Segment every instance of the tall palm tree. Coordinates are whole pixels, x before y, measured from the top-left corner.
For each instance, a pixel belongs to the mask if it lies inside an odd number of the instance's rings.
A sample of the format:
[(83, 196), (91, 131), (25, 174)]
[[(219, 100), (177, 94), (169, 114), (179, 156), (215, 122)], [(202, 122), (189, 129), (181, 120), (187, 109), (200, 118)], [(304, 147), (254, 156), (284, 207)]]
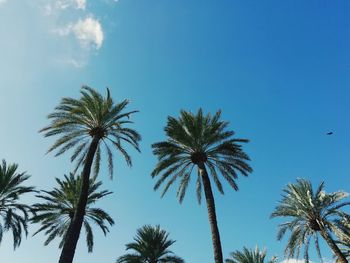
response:
[(23, 194), (34, 192), (34, 187), (21, 185), (31, 177), (25, 173), (27, 172), (17, 172), (18, 164), (7, 164), (5, 160), (2, 160), (0, 167), (0, 243), (1, 243), (4, 232), (12, 230), (14, 250), (20, 245), (22, 238), (22, 230), (27, 237), (28, 232), (27, 227), (28, 217), (31, 210), (29, 206), (19, 201)]
[(154, 187), (156, 191), (162, 184), (166, 182), (162, 195), (162, 197), (176, 180), (180, 181), (177, 193), (180, 203), (183, 201), (191, 176), (193, 169), (197, 168), (198, 173), (196, 183), (196, 189), (198, 202), (201, 202), (202, 187), (203, 187), (206, 201), (214, 251), (215, 263), (222, 263), (223, 261), (221, 244), (215, 208), (215, 204), (211, 184), (212, 179), (220, 193), (224, 193), (222, 185), (218, 175), (220, 173), (234, 190), (239, 190), (236, 182), (237, 174), (240, 173), (246, 176), (253, 170), (247, 163), (249, 159), (248, 155), (243, 151), (241, 144), (249, 141), (246, 139), (241, 139), (233, 138), (234, 132), (226, 130), (228, 122), (220, 120), (221, 112), (219, 111), (213, 116), (210, 114), (204, 115), (200, 108), (196, 114), (190, 112), (182, 111), (178, 119), (169, 116), (165, 130), (167, 138), (165, 141), (159, 142), (152, 145), (153, 152), (158, 158), (158, 163), (152, 173), (152, 177), (160, 176)]
[(131, 123), (130, 116), (137, 111), (124, 112), (129, 101), (125, 100), (120, 103), (115, 104), (111, 97), (108, 88), (106, 98), (91, 88), (84, 85), (81, 90), (81, 99), (63, 98), (53, 113), (47, 116), (51, 121), (50, 125), (41, 130), (45, 137), (54, 136), (60, 136), (48, 151), (57, 150), (56, 156), (60, 155), (73, 148), (75, 148), (71, 156), (71, 161), (76, 161), (76, 166), (75, 173), (82, 165), (82, 182), (79, 200), (76, 211), (67, 232), (60, 258), (59, 263), (71, 263), (73, 259), (81, 228), (83, 223), (84, 213), (88, 197), (90, 172), (92, 167), (95, 177), (98, 173), (100, 168), (101, 152), (101, 148), (104, 147), (107, 154), (110, 178), (113, 173), (113, 156), (111, 148), (113, 147), (122, 154), (129, 166), (133, 165), (132, 164), (131, 158), (124, 147), (123, 143), (127, 143), (139, 151), (139, 146), (138, 144), (141, 139), (140, 135), (132, 129), (125, 126)]
[[(58, 186), (51, 191), (41, 191), (45, 194), (37, 195), (38, 198), (42, 199), (45, 203), (38, 203), (33, 205), (33, 209), (36, 214), (31, 220), (34, 223), (40, 223), (41, 227), (33, 234), (35, 235), (40, 232), (45, 231), (47, 238), (44, 245), (48, 245), (54, 238), (62, 238), (58, 248), (62, 248), (67, 231), (72, 220), (77, 206), (80, 194), (82, 181), (81, 176), (75, 177), (72, 173), (70, 176), (64, 175), (64, 181), (57, 178), (56, 179)], [(94, 243), (91, 223), (96, 224), (103, 232), (105, 236), (109, 230), (107, 224), (111, 226), (114, 224), (114, 221), (103, 209), (91, 207), (100, 199), (112, 193), (112, 192), (105, 190), (99, 192), (99, 188), (102, 184), (101, 182), (97, 182), (93, 179), (90, 179), (88, 198), (83, 223), (85, 229), (88, 252), (92, 252)]]
[(286, 257), (299, 257), (301, 248), (304, 246), (304, 259), (309, 263), (309, 257), (308, 250), (311, 239), (314, 239), (316, 250), (321, 261), (322, 259), (319, 244), (319, 235), (324, 239), (338, 260), (337, 262), (346, 263), (348, 262), (336, 243), (333, 238), (332, 233), (337, 233), (341, 231), (337, 224), (337, 220), (345, 214), (339, 209), (350, 203), (341, 201), (349, 195), (341, 191), (330, 193), (324, 192), (324, 183), (321, 183), (314, 192), (310, 181), (303, 179), (297, 179), (297, 183), (288, 185), (283, 191), (284, 193), (281, 200), (273, 213), (271, 214), (271, 218), (280, 217), (286, 217), (288, 221), (279, 225), (279, 230), (276, 238), (280, 241), (288, 230), (291, 232), (285, 251)]
[[(261, 251), (257, 246), (254, 250), (247, 249), (245, 246), (242, 251), (237, 251), (230, 253), (230, 255), (232, 259), (226, 259), (226, 263), (263, 263), (265, 262), (266, 254), (266, 250)], [(273, 263), (277, 262), (277, 257), (273, 256), (267, 263)]]
[(155, 227), (149, 225), (145, 225), (137, 230), (137, 234), (133, 242), (126, 244), (126, 250), (133, 250), (133, 252), (122, 256), (117, 259), (115, 263), (184, 263), (183, 259), (177, 256), (169, 249), (176, 241), (169, 239), (169, 234), (164, 230), (160, 229), (159, 225)]

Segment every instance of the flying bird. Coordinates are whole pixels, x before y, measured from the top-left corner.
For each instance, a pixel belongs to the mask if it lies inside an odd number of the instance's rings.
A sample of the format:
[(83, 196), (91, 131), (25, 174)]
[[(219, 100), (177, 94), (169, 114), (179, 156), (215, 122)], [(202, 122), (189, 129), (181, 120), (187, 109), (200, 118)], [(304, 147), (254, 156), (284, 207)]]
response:
[(331, 131), (329, 132), (327, 132), (326, 135), (332, 135), (334, 133)]

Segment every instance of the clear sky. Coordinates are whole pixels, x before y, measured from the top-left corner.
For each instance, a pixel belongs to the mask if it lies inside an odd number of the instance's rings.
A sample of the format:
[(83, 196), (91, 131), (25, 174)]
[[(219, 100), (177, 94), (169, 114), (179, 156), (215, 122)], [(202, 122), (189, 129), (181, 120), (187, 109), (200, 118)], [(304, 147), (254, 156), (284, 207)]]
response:
[[(173, 251), (191, 263), (207, 263), (214, 262), (206, 206), (196, 204), (194, 187), (190, 187), (182, 206), (178, 202), (174, 191), (170, 191), (162, 200), (159, 193), (152, 190), (154, 182), (149, 174), (157, 163), (149, 145), (164, 139), (163, 129), (168, 115), (178, 116), (180, 109), (196, 111), (199, 107), (211, 112), (221, 109), (237, 136), (252, 140), (244, 149), (251, 156), (254, 173), (247, 178), (238, 178), (239, 192), (234, 192), (226, 185), (224, 197), (215, 192), (218, 219), (225, 258), (234, 250), (257, 245), (268, 248), (268, 255), (278, 255), (282, 261), (286, 240), (276, 242), (276, 232), (279, 221), (269, 219), (284, 186), (298, 177), (308, 178), (317, 184), (324, 180), (328, 191), (343, 190), (350, 191), (350, 139), (350, 102), (350, 2), (346, 0), (333, 1), (305, 0), (286, 1), (274, 0), (265, 1), (149, 0), (0, 0), (0, 157), (19, 164), (19, 169), (32, 175), (30, 183), (40, 189), (50, 190), (54, 185), (54, 179), (72, 170), (68, 155), (56, 158), (52, 154), (44, 155), (54, 139), (46, 139), (37, 131), (48, 123), (47, 116), (64, 96), (78, 98), (81, 85), (86, 84), (103, 92), (108, 85), (115, 100), (131, 99), (130, 110), (137, 109), (141, 112), (134, 116), (134, 126), (142, 135), (141, 154), (129, 149), (135, 164), (130, 170), (119, 155), (115, 155), (116, 167), (114, 180), (110, 181), (104, 169), (100, 175), (105, 187), (115, 193), (97, 204), (112, 215), (116, 222), (107, 238), (96, 228), (94, 253), (88, 254), (83, 235), (80, 240), (75, 259), (75, 263), (112, 262), (125, 251), (124, 244), (130, 241), (138, 228), (145, 224), (159, 224), (171, 233), (171, 238), (176, 239)], [(60, 253), (56, 243), (43, 247), (44, 236), (28, 237), (15, 252), (12, 248), (11, 235), (6, 234), (0, 248), (1, 262), (21, 262), (36, 263), (57, 262)], [(332, 258), (329, 249), (322, 245), (325, 258)], [(36, 199), (28, 195), (26, 202), (33, 203)], [(31, 224), (30, 234), (39, 227)], [(335, 135), (325, 136), (327, 131), (333, 131)]]

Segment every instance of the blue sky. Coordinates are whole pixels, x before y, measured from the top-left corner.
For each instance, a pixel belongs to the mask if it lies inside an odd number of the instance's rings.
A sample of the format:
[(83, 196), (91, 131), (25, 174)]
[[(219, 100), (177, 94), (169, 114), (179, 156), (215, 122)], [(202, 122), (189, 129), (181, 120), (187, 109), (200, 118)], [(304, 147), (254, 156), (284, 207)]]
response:
[[(49, 189), (54, 185), (54, 177), (62, 177), (72, 169), (68, 156), (56, 157), (44, 154), (54, 139), (46, 139), (37, 131), (47, 124), (46, 115), (52, 111), (62, 97), (78, 97), (81, 85), (86, 84), (103, 92), (109, 86), (115, 100), (131, 99), (130, 108), (141, 110), (134, 118), (134, 127), (142, 134), (141, 155), (130, 149), (135, 164), (130, 170), (120, 156), (115, 155), (116, 167), (114, 180), (110, 181), (104, 169), (100, 175), (105, 187), (115, 193), (98, 204), (112, 215), (116, 222), (107, 238), (96, 230), (94, 253), (89, 255), (82, 237), (78, 246), (75, 262), (112, 262), (124, 252), (124, 244), (130, 241), (139, 227), (145, 224), (159, 224), (171, 233), (171, 238), (178, 240), (172, 249), (189, 262), (212, 262), (212, 248), (205, 204), (197, 206), (194, 188), (190, 188), (183, 204), (178, 204), (175, 191), (171, 191), (161, 200), (159, 192), (152, 192), (153, 183), (150, 174), (157, 161), (150, 149), (150, 144), (164, 139), (163, 129), (168, 115), (177, 116), (181, 109), (196, 111), (200, 107), (210, 113), (220, 109), (237, 136), (252, 140), (244, 149), (251, 156), (254, 173), (247, 178), (238, 178), (239, 192), (234, 192), (226, 186), (224, 197), (215, 192), (218, 218), (225, 258), (233, 250), (257, 245), (268, 248), (268, 255), (278, 255), (282, 261), (286, 240), (276, 241), (277, 220), (269, 219), (284, 186), (298, 177), (308, 178), (316, 184), (324, 180), (328, 191), (349, 190), (350, 125), (347, 117), (350, 113), (350, 38), (350, 1), (256, 1), (120, 0), (79, 0), (0, 0), (0, 114), (1, 118), (0, 139), (0, 157), (19, 164), (20, 170), (25, 170), (32, 175), (30, 183), (40, 189)], [(12, 250), (11, 235), (6, 235), (0, 247), (0, 254), (4, 262), (51, 262), (57, 260), (60, 252), (55, 244), (43, 248), (44, 236), (28, 237), (16, 251)], [(330, 250), (323, 245), (323, 256), (331, 258)], [(27, 197), (28, 204), (36, 201), (34, 197)], [(30, 226), (30, 233), (34, 232), (39, 226)], [(333, 136), (324, 135), (330, 130), (334, 132)]]

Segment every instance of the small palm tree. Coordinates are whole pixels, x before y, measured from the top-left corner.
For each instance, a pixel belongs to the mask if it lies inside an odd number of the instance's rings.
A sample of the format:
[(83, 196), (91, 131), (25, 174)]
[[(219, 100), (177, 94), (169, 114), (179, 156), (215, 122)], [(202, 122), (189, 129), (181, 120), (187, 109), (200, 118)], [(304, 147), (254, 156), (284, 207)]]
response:
[(184, 263), (183, 259), (177, 256), (168, 248), (176, 242), (173, 240), (169, 239), (169, 234), (164, 230), (160, 229), (159, 225), (155, 227), (148, 225), (146, 225), (141, 228), (137, 230), (137, 234), (133, 242), (126, 245), (126, 250), (133, 250), (133, 253), (126, 254), (122, 256), (117, 259), (116, 263)]
[(271, 215), (271, 218), (278, 217), (285, 217), (289, 219), (286, 223), (280, 224), (277, 239), (280, 241), (288, 229), (291, 233), (285, 251), (286, 257), (299, 257), (302, 246), (304, 246), (304, 259), (309, 263), (309, 257), (308, 250), (311, 239), (314, 239), (317, 253), (322, 261), (319, 245), (319, 235), (325, 240), (337, 258), (337, 262), (346, 263), (348, 262), (336, 243), (333, 238), (332, 233), (338, 233), (342, 230), (338, 227), (337, 222), (345, 213), (340, 210), (343, 206), (350, 204), (349, 202), (342, 202), (348, 195), (347, 193), (340, 191), (332, 193), (325, 193), (324, 188), (324, 183), (320, 184), (315, 192), (313, 189), (311, 182), (304, 179), (297, 179), (297, 183), (293, 184), (288, 184), (286, 188), (283, 190), (284, 194), (279, 204)]
[(153, 152), (158, 158), (158, 163), (152, 173), (152, 177), (160, 176), (154, 187), (155, 191), (165, 182), (165, 186), (162, 195), (162, 197), (176, 180), (180, 181), (179, 187), (177, 193), (180, 203), (183, 201), (191, 176), (193, 169), (197, 168), (198, 173), (196, 181), (196, 188), (198, 203), (201, 201), (202, 188), (204, 188), (210, 226), (212, 235), (215, 263), (223, 263), (221, 244), (215, 208), (214, 198), (211, 185), (212, 179), (220, 193), (224, 193), (222, 185), (218, 175), (221, 174), (222, 176), (234, 190), (239, 190), (236, 181), (239, 172), (245, 176), (252, 172), (252, 168), (247, 163), (249, 157), (243, 150), (241, 144), (249, 141), (245, 139), (232, 138), (235, 132), (226, 130), (228, 122), (220, 120), (221, 114), (219, 110), (213, 117), (210, 114), (204, 115), (200, 108), (196, 115), (190, 112), (182, 111), (179, 119), (174, 118), (169, 116), (167, 124), (164, 130), (167, 136), (166, 140), (152, 145)]
[[(36, 196), (44, 201), (44, 203), (38, 203), (33, 205), (33, 209), (36, 214), (31, 220), (34, 223), (40, 223), (42, 226), (33, 235), (43, 231), (48, 236), (44, 244), (46, 247), (54, 238), (62, 238), (58, 248), (62, 248), (69, 226), (73, 218), (78, 202), (81, 189), (81, 185), (82, 181), (80, 176), (75, 178), (73, 174), (70, 174), (70, 176), (64, 175), (65, 180), (62, 181), (56, 177), (56, 181), (59, 187), (51, 191), (42, 191), (44, 194)], [(114, 224), (114, 221), (103, 209), (90, 207), (102, 198), (112, 193), (112, 192), (106, 190), (98, 191), (98, 188), (102, 185), (101, 181), (96, 183), (94, 179), (90, 179), (88, 199), (83, 224), (85, 229), (88, 252), (92, 252), (94, 242), (91, 224), (92, 223), (96, 224), (103, 232), (105, 236), (109, 231), (107, 224), (111, 226)]]
[(23, 186), (22, 184), (31, 177), (24, 172), (20, 173), (17, 172), (18, 164), (8, 164), (3, 159), (0, 165), (0, 243), (1, 243), (4, 232), (12, 230), (13, 239), (13, 243), (14, 249), (20, 245), (22, 238), (22, 234), (23, 230), (26, 236), (28, 235), (27, 228), (28, 217), (31, 210), (29, 206), (18, 201), (24, 194), (34, 192), (34, 187)]
[(60, 104), (56, 107), (54, 112), (47, 117), (51, 120), (51, 124), (41, 130), (45, 137), (54, 136), (60, 136), (48, 151), (57, 150), (56, 155), (60, 155), (73, 148), (74, 150), (71, 157), (71, 161), (76, 161), (76, 166), (75, 173), (82, 165), (82, 181), (80, 195), (76, 210), (66, 235), (60, 258), (59, 263), (72, 263), (81, 228), (83, 223), (84, 213), (88, 199), (89, 183), (91, 167), (96, 177), (100, 169), (101, 149), (103, 146), (107, 155), (110, 178), (113, 174), (113, 156), (111, 148), (112, 147), (122, 154), (129, 166), (133, 165), (132, 164), (131, 158), (124, 147), (123, 143), (127, 143), (139, 151), (139, 142), (141, 138), (139, 134), (134, 130), (125, 126), (131, 123), (130, 116), (137, 111), (124, 112), (129, 101), (125, 100), (120, 103), (115, 104), (111, 97), (108, 88), (106, 97), (104, 97), (92, 88), (85, 86), (81, 90), (81, 99), (63, 98)]
[[(266, 254), (266, 250), (261, 251), (257, 246), (254, 250), (247, 249), (245, 246), (242, 251), (237, 251), (230, 253), (230, 255), (232, 259), (226, 259), (226, 263), (263, 263), (265, 262)], [(277, 262), (277, 257), (273, 256), (267, 263), (273, 263)]]

